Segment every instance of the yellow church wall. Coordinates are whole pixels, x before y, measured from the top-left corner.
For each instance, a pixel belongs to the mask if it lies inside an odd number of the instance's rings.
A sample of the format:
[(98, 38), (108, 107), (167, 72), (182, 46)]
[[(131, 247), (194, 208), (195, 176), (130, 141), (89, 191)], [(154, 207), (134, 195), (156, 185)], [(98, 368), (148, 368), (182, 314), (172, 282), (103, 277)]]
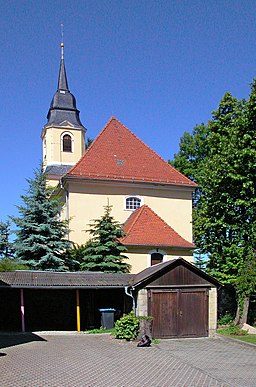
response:
[[(84, 134), (82, 130), (75, 129), (71, 127), (50, 127), (45, 129), (45, 133), (43, 139), (43, 159), (44, 165), (68, 164), (73, 165), (80, 159), (83, 154), (85, 150), (84, 139)], [(72, 152), (62, 152), (62, 136), (65, 134), (69, 134), (72, 139)]]
[(104, 207), (109, 203), (112, 207), (112, 214), (115, 219), (121, 223), (125, 222), (132, 212), (131, 210), (125, 210), (125, 196), (136, 195), (142, 199), (142, 205), (146, 204), (171, 226), (177, 232), (188, 241), (192, 241), (192, 221), (191, 217), (192, 213), (191, 202), (191, 190), (165, 189), (161, 187), (146, 187), (142, 185), (122, 184), (115, 183), (107, 184), (87, 182), (81, 183), (69, 182), (69, 199), (68, 212), (70, 220), (70, 239), (79, 244), (85, 243), (90, 236), (85, 232), (91, 220), (100, 218), (104, 212)]
[[(152, 247), (145, 247), (133, 246), (129, 247), (128, 245), (128, 252), (124, 253), (128, 258), (127, 262), (131, 265), (131, 274), (135, 274), (143, 270), (147, 267), (151, 266), (151, 253), (157, 249), (152, 249)], [(186, 260), (191, 263), (193, 263), (193, 257), (191, 251), (183, 249), (178, 249), (164, 248), (164, 247), (157, 250), (164, 255), (163, 261), (167, 261), (171, 260), (175, 258), (182, 258)]]

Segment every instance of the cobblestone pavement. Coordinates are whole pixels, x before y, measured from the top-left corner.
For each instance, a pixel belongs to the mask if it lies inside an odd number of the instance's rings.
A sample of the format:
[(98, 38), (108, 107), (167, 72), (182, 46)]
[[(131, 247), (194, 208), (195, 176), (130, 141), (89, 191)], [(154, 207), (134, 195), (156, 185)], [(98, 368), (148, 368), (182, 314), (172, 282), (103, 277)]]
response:
[(159, 387), (184, 386), (188, 387), (219, 386), (245, 386), (256, 387), (256, 347), (242, 344), (232, 341), (226, 341), (219, 338), (207, 339), (162, 340), (150, 348), (137, 348), (135, 343), (119, 341), (108, 335), (89, 335), (85, 334), (59, 335), (37, 334), (39, 335), (0, 335), (0, 368), (1, 372), (0, 381), (0, 387), (63, 387), (67, 386), (77, 387), (84, 386), (91, 387), (96, 386), (103, 387), (139, 387), (150, 386)]

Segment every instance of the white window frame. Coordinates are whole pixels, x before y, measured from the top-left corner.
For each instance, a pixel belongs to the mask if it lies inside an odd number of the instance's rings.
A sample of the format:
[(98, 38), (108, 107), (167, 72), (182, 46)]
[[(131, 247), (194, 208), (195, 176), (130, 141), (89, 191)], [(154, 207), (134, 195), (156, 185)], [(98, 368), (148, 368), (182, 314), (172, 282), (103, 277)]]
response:
[[(61, 142), (60, 144), (61, 148), (61, 152), (64, 153), (74, 153), (74, 141), (73, 134), (70, 132), (66, 131), (62, 133), (61, 136)], [(71, 152), (65, 152), (63, 149), (63, 139), (65, 135), (69, 135), (71, 138)]]
[[(137, 195), (128, 195), (124, 197), (124, 210), (127, 211), (132, 211), (132, 212), (136, 210), (137, 208), (141, 207), (144, 203), (143, 198), (141, 196)], [(133, 198), (140, 200), (140, 206), (134, 209), (131, 209), (127, 208), (126, 209), (127, 199), (130, 199)]]

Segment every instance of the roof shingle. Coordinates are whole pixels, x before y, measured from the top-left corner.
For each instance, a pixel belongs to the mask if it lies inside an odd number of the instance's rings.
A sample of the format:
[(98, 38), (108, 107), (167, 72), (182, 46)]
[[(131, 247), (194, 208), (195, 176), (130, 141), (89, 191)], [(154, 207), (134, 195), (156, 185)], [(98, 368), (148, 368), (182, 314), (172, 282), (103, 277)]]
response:
[(159, 246), (179, 247), (184, 248), (195, 248), (194, 244), (187, 241), (183, 238), (151, 209), (147, 205), (143, 205), (143, 206), (134, 211), (123, 226), (123, 230), (126, 236), (119, 240), (125, 245), (136, 245)]
[(120, 287), (129, 286), (133, 279), (134, 275), (130, 274), (118, 274), (95, 272), (71, 272), (62, 273), (64, 272), (30, 271), (17, 271), (13, 272), (0, 272), (0, 286), (9, 286), (21, 288), (32, 287), (50, 288), (54, 287), (65, 288), (73, 288), (114, 287)]
[(148, 182), (162, 184), (178, 185), (196, 187), (196, 184), (176, 170), (145, 144), (120, 122), (116, 118), (112, 117), (79, 161), (66, 175), (67, 178), (82, 178), (142, 182)]

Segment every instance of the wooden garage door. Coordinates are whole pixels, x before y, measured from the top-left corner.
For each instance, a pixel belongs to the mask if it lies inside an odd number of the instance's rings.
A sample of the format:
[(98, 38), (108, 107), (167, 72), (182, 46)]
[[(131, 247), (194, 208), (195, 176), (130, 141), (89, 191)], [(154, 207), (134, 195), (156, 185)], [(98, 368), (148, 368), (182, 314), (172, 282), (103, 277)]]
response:
[(207, 290), (188, 290), (180, 289), (175, 291), (153, 290), (149, 290), (149, 312), (153, 317), (153, 337), (163, 338), (174, 337), (200, 337), (208, 335), (208, 294)]

